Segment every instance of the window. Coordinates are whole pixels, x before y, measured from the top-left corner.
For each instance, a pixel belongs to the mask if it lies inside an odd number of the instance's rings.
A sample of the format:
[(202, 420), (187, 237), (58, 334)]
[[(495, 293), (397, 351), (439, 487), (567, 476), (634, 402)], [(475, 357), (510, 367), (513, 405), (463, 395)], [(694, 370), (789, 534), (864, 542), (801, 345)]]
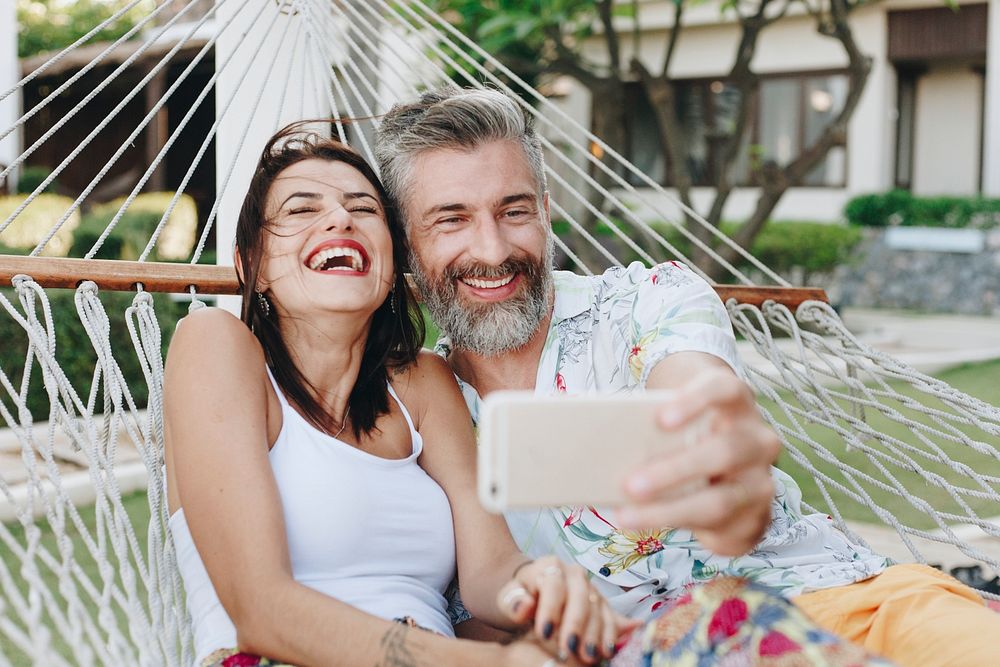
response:
[[(658, 183), (666, 182), (667, 178), (661, 141), (654, 111), (647, 99), (644, 92), (639, 85), (628, 84), (626, 90), (626, 138), (628, 149), (627, 157), (639, 170)], [(634, 174), (628, 173), (626, 178), (634, 185), (639, 185), (640, 181)]]
[[(802, 150), (816, 140), (826, 126), (842, 110), (847, 91), (847, 77), (841, 73), (770, 76), (762, 78), (748, 129), (730, 176), (737, 185), (753, 185), (756, 171), (769, 162), (783, 167), (797, 157)], [(734, 131), (741, 102), (739, 90), (724, 80), (693, 80), (677, 82), (676, 101), (685, 140), (687, 167), (695, 185), (707, 186), (715, 183), (717, 171), (722, 167), (724, 145)], [(629, 84), (627, 128), (628, 156), (634, 164), (658, 182), (669, 184), (667, 164), (657, 128), (654, 113), (638, 82)], [(845, 183), (846, 151), (845, 146), (836, 146), (830, 150), (825, 159), (804, 178), (803, 186), (841, 186)]]
[(916, 73), (904, 70), (898, 72), (897, 111), (896, 162), (895, 167), (895, 184), (897, 188), (910, 189), (912, 182), (914, 138), (916, 99), (916, 85), (917, 77)]

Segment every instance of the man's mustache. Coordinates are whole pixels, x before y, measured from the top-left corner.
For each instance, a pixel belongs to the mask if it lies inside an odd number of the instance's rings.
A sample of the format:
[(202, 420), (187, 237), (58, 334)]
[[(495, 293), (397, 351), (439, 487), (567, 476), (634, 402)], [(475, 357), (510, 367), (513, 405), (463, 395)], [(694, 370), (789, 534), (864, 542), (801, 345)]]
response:
[(477, 262), (466, 262), (450, 266), (444, 270), (443, 277), (450, 281), (465, 278), (470, 278), (488, 280), (519, 273), (532, 278), (539, 276), (542, 269), (539, 262), (535, 262), (525, 257), (520, 258), (510, 258), (498, 265), (494, 265)]

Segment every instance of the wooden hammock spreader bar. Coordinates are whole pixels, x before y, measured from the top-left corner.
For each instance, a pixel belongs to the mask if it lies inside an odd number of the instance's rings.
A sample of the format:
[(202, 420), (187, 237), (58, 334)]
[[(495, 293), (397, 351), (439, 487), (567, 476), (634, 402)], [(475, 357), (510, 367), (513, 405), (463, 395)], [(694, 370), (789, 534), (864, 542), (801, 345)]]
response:
[(193, 286), (201, 295), (238, 294), (238, 285), (235, 270), (231, 266), (197, 265), (178, 263), (36, 257), (0, 255), (0, 281), (4, 285), (10, 285), (13, 277), (20, 274), (27, 275), (40, 285), (47, 288), (76, 288), (80, 283), (89, 280), (97, 284), (100, 289), (115, 291), (133, 291), (139, 283), (148, 292), (185, 293)]
[[(115, 291), (132, 291), (139, 283), (148, 292), (185, 293), (193, 286), (199, 294), (207, 295), (238, 294), (238, 285), (234, 268), (229, 266), (197, 265), (177, 263), (123, 261), (119, 260), (96, 260), (0, 255), (0, 284), (10, 285), (15, 275), (30, 275), (40, 286), (48, 288), (74, 288), (86, 280), (94, 281), (101, 289)], [(760, 306), (766, 301), (775, 301), (793, 310), (806, 300), (829, 302), (825, 290), (818, 288), (791, 288), (768, 286), (740, 286), (716, 284), (714, 288), (724, 302), (732, 298), (742, 303)]]

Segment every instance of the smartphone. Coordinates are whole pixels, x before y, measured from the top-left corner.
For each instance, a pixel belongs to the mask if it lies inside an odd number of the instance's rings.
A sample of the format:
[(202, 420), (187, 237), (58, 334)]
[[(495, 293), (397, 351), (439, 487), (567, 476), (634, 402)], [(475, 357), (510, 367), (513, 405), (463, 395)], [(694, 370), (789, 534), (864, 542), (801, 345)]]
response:
[(655, 412), (668, 392), (651, 391), (633, 394), (574, 396), (559, 395), (539, 396), (527, 391), (502, 391), (489, 394), (482, 404), (478, 432), (478, 493), (483, 507), (492, 512), (547, 506), (616, 506), (624, 503), (623, 483), (626, 475), (669, 447), (683, 447), (690, 433), (665, 431), (656, 424)]

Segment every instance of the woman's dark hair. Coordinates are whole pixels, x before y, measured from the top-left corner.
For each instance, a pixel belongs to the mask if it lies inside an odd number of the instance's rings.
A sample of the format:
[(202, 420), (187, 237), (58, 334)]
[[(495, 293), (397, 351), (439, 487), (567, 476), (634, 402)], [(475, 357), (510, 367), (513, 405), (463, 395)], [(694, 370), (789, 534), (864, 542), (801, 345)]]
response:
[(240, 288), (243, 298), (241, 318), (251, 329), (263, 347), (267, 363), (283, 392), (316, 427), (328, 432), (336, 430), (336, 422), (319, 401), (313, 388), (295, 363), (281, 334), (276, 309), (263, 305), (255, 293), (264, 249), (264, 234), (272, 231), (265, 215), (268, 192), (277, 176), (287, 168), (301, 161), (315, 159), (344, 163), (358, 170), (376, 190), (381, 201), (393, 247), (394, 289), (374, 314), (362, 358), (359, 374), (348, 403), (353, 432), (357, 438), (372, 431), (379, 417), (389, 412), (388, 370), (404, 367), (415, 360), (423, 342), (424, 328), (423, 320), (405, 276), (407, 249), (405, 235), (399, 216), (374, 170), (359, 154), (345, 144), (308, 131), (306, 127), (323, 121), (301, 121), (284, 127), (271, 137), (261, 155), (239, 215), (236, 231), (236, 242), (241, 264)]

